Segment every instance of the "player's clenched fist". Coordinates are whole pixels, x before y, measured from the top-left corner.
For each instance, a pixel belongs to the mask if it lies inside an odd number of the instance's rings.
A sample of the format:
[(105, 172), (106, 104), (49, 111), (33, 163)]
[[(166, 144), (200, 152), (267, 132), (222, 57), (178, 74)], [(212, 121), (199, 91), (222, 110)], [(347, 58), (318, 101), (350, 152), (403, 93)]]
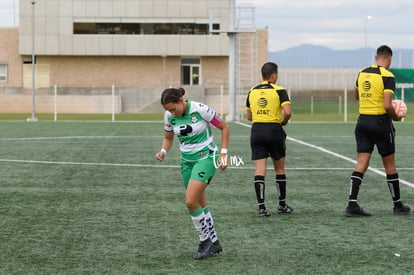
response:
[(155, 154), (155, 158), (159, 161), (162, 162), (164, 159), (166, 155), (166, 151), (165, 149), (161, 149), (160, 151)]

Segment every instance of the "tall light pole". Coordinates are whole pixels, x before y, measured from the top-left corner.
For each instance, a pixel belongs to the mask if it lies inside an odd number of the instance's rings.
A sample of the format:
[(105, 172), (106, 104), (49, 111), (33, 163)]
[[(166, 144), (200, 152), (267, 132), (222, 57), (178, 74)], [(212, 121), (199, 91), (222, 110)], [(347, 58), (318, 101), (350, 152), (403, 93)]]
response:
[(364, 27), (364, 48), (366, 52), (367, 56), (367, 66), (370, 62), (370, 54), (368, 48), (368, 23), (372, 18), (372, 16), (367, 16), (365, 20)]
[(167, 88), (166, 87), (167, 82), (166, 65), (166, 59), (168, 56), (166, 52), (164, 52), (161, 54), (162, 62), (162, 74), (163, 82), (162, 80), (163, 85), (163, 89)]
[(35, 8), (36, 0), (29, 0), (32, 5), (32, 113), (31, 118), (28, 119), (28, 121), (34, 121), (32, 122), (38, 121), (36, 117), (35, 108)]
[(236, 88), (236, 61), (237, 39), (237, 34), (235, 30), (236, 5), (236, 0), (229, 0), (229, 29), (227, 33), (229, 40), (229, 78), (228, 82), (229, 88), (229, 110), (228, 114), (226, 118), (227, 121), (232, 121), (236, 120), (236, 94), (235, 96)]
[(16, 13), (15, 4), (15, 0), (11, 0), (13, 1), (13, 27), (16, 27)]

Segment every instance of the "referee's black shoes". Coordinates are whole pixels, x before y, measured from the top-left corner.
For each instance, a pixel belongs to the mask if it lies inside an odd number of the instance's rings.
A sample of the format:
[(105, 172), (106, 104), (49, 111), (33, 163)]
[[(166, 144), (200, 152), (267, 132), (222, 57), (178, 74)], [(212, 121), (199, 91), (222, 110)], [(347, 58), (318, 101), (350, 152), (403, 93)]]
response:
[(366, 217), (371, 216), (371, 214), (366, 212), (357, 204), (356, 204), (352, 206), (348, 206), (345, 211), (345, 216), (348, 217)]
[(402, 202), (400, 205), (396, 206), (394, 206), (393, 211), (394, 215), (408, 215), (410, 212), (410, 207), (405, 205)]
[(277, 211), (278, 214), (291, 214), (289, 213), (293, 212), (293, 208), (292, 208), (286, 204), (287, 205), (283, 206), (279, 205)]
[(272, 214), (266, 209), (261, 208), (260, 210), (259, 208), (259, 212), (258, 216), (261, 217), (268, 217)]

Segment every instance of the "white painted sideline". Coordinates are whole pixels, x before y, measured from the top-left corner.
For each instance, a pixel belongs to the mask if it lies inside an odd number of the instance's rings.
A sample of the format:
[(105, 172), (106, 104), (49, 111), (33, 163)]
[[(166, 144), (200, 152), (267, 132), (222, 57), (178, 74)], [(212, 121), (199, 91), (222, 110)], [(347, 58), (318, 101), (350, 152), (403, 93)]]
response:
[[(288, 137), (287, 138), (287, 139), (293, 142), (295, 142), (308, 147), (318, 150), (327, 154), (329, 154), (338, 158), (345, 160), (354, 164), (356, 164), (356, 161), (350, 158), (340, 154), (336, 153), (325, 148), (308, 143), (294, 138)], [(377, 174), (385, 177), (386, 176), (385, 172), (382, 171), (378, 169), (370, 167), (368, 167), (368, 170)], [(414, 188), (414, 183), (405, 180), (400, 178), (399, 181), (403, 184), (408, 186), (412, 188)], [(238, 124), (246, 127), (251, 128), (251, 125), (240, 122), (235, 122)]]

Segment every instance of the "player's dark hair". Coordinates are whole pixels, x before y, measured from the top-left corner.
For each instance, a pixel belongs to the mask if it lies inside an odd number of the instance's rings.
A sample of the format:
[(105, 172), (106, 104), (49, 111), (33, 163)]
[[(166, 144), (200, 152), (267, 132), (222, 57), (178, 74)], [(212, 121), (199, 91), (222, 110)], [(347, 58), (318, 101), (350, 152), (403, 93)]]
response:
[(269, 79), (272, 74), (275, 73), (277, 74), (278, 72), (278, 66), (277, 64), (272, 62), (268, 62), (263, 65), (261, 69), (262, 77), (264, 79)]
[(175, 88), (170, 88), (166, 89), (162, 92), (161, 99), (161, 104), (164, 105), (170, 103), (177, 103), (180, 99), (180, 98), (184, 96), (185, 92), (185, 90), (181, 87), (177, 89)]
[(388, 55), (392, 56), (393, 54), (392, 50), (389, 46), (385, 45), (380, 46), (377, 50), (377, 55)]

